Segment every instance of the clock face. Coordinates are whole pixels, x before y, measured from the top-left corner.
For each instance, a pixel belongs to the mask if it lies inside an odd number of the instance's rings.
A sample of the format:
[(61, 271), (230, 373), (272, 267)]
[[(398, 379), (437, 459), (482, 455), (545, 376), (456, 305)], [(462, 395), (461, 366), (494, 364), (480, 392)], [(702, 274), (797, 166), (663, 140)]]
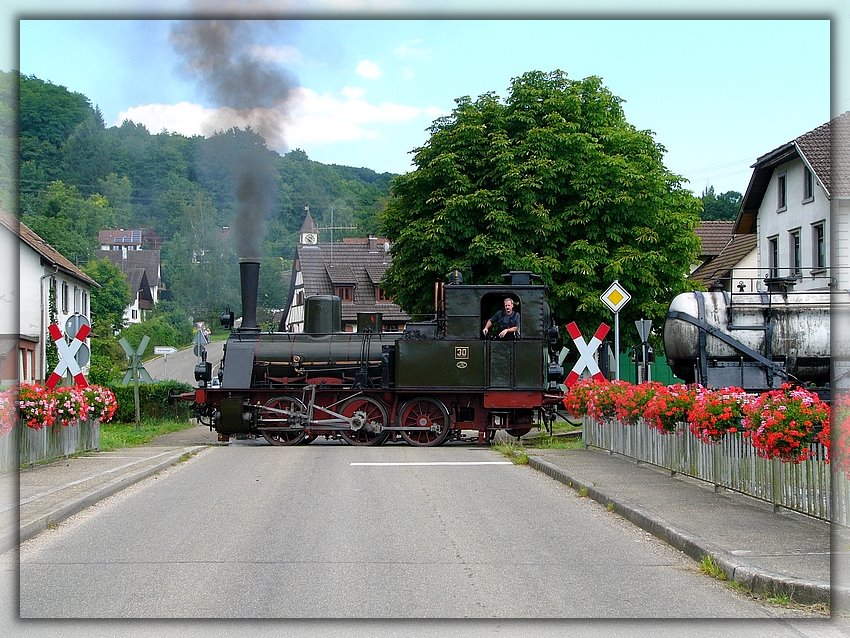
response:
[(316, 234), (312, 233), (305, 233), (303, 236), (303, 243), (306, 244), (316, 244), (317, 242), (317, 238)]

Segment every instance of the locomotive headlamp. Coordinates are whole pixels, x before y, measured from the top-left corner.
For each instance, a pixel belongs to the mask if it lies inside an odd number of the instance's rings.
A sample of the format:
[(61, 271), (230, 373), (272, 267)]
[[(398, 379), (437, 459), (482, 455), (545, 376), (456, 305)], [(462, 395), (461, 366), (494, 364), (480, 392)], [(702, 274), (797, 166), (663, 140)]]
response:
[(227, 329), (231, 329), (234, 324), (235, 317), (233, 311), (228, 310), (220, 315), (220, 321), (223, 328)]
[(212, 364), (206, 361), (202, 361), (195, 366), (194, 373), (195, 381), (207, 383), (211, 381), (212, 375)]

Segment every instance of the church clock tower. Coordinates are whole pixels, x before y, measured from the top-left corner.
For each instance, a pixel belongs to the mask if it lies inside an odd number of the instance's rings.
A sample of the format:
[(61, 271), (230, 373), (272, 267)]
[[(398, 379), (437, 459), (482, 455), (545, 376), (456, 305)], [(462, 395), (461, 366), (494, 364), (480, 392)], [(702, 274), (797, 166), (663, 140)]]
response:
[(309, 211), (309, 206), (305, 206), (306, 213), (304, 221), (300, 230), (300, 243), (303, 245), (316, 245), (318, 242), (318, 231), (315, 223)]

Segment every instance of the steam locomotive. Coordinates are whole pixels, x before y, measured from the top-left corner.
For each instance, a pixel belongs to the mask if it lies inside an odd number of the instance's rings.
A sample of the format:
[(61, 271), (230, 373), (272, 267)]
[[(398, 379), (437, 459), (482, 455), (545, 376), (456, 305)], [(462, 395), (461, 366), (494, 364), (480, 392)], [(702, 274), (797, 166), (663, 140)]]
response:
[[(522, 436), (538, 423), (550, 427), (564, 396), (560, 386), (565, 374), (559, 360), (561, 344), (556, 323), (546, 300), (546, 287), (530, 272), (509, 272), (505, 285), (464, 285), (459, 272), (452, 273), (448, 282), (435, 284), (435, 312), (432, 320), (407, 324), (403, 332), (382, 332), (380, 313), (359, 313), (357, 333), (341, 332), (341, 299), (331, 295), (313, 296), (305, 301), (305, 332), (261, 332), (256, 320), (259, 267), (258, 260), (240, 259), (243, 315), (241, 326), (234, 329), (232, 312), (222, 315), (222, 323), (231, 329), (217, 375), (221, 385), (213, 386), (213, 365), (204, 357), (194, 370), (198, 387), (190, 397), (198, 420), (217, 431), (220, 442), (235, 437), (261, 436), (274, 446), (307, 443), (321, 436), (355, 445), (379, 445), (388, 440), (402, 440), (414, 446), (436, 446), (451, 440), (477, 439), (479, 445), (491, 441), (496, 431), (503, 430), (513, 436)], [(509, 296), (521, 313), (521, 336), (516, 340), (483, 339), (482, 326)]]
[(830, 328), (831, 317), (847, 316), (847, 292), (830, 290), (793, 292), (793, 281), (784, 278), (780, 281), (769, 278), (764, 292), (733, 293), (728, 291), (692, 292), (679, 294), (670, 304), (664, 327), (664, 345), (668, 363), (676, 375), (688, 383), (696, 383), (712, 388), (735, 386), (757, 392), (775, 388), (787, 382), (815, 387), (824, 399), (829, 397), (831, 364), (846, 358), (847, 347)]

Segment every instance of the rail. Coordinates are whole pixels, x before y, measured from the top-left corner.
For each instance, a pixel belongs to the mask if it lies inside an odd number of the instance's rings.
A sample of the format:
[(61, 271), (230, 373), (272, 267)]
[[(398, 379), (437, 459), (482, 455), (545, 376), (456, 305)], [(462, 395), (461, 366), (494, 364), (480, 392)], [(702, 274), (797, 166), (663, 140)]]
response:
[(717, 492), (725, 488), (771, 504), (776, 512), (785, 509), (846, 526), (850, 525), (850, 481), (843, 471), (831, 472), (822, 445), (813, 445), (813, 458), (796, 464), (758, 457), (750, 441), (739, 434), (726, 434), (719, 443), (704, 443), (694, 436), (684, 423), (680, 423), (675, 433), (663, 434), (641, 420), (635, 425), (625, 425), (615, 420), (600, 422), (584, 416), (582, 433), (585, 446), (598, 448), (668, 470), (672, 475), (680, 474), (711, 483)]

